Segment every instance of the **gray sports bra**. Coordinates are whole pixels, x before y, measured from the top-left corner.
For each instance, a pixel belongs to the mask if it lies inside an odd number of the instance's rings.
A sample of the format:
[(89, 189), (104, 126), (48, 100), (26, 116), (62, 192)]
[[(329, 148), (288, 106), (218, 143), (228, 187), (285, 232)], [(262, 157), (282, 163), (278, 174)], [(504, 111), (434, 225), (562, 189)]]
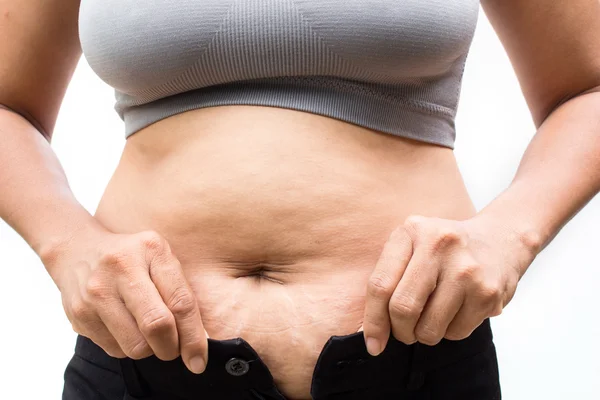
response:
[(81, 0), (79, 26), (83, 52), (92, 69), (107, 83), (116, 89), (116, 110), (125, 123), (126, 137), (159, 120), (188, 110), (220, 105), (246, 104), (288, 108), (327, 116), (383, 132), (453, 148), (455, 137), (455, 118), (464, 66), (477, 22), (480, 0)]

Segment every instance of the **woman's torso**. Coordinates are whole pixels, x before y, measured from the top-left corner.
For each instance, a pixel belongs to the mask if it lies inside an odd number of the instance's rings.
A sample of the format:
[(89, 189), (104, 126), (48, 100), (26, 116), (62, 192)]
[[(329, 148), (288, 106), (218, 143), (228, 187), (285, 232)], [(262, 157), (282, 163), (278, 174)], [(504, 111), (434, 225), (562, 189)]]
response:
[(321, 349), (330, 336), (356, 332), (362, 323), (367, 280), (390, 232), (411, 213), (464, 220), (476, 212), (466, 190), (451, 149), (376, 132), (355, 125), (308, 113), (269, 107), (243, 106), (223, 106), (190, 111), (163, 120), (128, 138), (121, 161), (97, 209), (96, 217), (114, 232), (132, 233), (148, 229), (156, 230), (167, 238), (180, 261), (199, 302), (205, 328), (213, 339), (245, 338), (267, 364), (279, 389), (290, 399), (308, 399), (313, 369)]

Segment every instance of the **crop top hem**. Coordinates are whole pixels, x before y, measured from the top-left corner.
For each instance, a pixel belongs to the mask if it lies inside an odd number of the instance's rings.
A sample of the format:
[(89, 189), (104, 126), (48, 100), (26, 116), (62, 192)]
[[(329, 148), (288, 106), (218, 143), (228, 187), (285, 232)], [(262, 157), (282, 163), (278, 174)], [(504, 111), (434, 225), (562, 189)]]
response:
[(331, 85), (332, 77), (285, 77), (253, 80), (217, 85), (189, 91), (142, 104), (133, 104), (116, 110), (125, 122), (127, 138), (142, 129), (158, 121), (183, 112), (202, 108), (227, 105), (247, 105), (268, 106), (307, 112), (333, 118), (384, 133), (447, 147), (453, 149), (455, 137), (454, 112), (449, 108), (413, 99), (380, 96), (378, 91), (353, 90), (351, 84)]

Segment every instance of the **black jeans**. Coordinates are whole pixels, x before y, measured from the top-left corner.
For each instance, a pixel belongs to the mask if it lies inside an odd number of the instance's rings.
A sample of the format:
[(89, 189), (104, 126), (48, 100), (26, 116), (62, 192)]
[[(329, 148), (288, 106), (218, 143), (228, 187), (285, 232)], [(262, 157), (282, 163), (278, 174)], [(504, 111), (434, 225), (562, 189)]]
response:
[[(344, 336), (334, 336), (324, 345), (313, 374), (311, 394), (314, 400), (501, 400), (497, 360), (488, 319), (468, 338), (461, 341), (443, 341), (436, 346), (414, 345), (407, 346), (391, 337), (385, 350), (380, 356), (372, 357), (367, 353), (362, 332)], [(251, 346), (241, 338), (229, 340), (209, 340), (209, 361), (204, 374), (195, 375), (187, 370), (180, 358), (166, 362), (153, 357), (136, 361), (129, 359), (118, 360), (109, 356), (89, 339), (79, 335), (74, 355), (65, 372), (64, 400), (286, 400), (273, 382), (271, 373)]]

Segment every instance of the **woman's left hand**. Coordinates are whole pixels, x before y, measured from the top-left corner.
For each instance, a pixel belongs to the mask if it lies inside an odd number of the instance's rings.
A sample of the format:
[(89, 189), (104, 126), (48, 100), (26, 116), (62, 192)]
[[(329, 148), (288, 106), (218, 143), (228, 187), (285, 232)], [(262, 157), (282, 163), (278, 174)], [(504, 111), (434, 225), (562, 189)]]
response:
[(539, 251), (536, 240), (531, 236), (518, 234), (510, 229), (498, 218), (475, 217), (462, 221), (416, 216), (409, 216), (403, 225), (393, 231), (370, 278), (368, 285), (363, 328), (369, 354), (377, 355), (384, 349), (391, 333), (396, 339), (406, 344), (418, 342), (428, 345), (435, 345), (443, 339), (458, 340), (468, 337), (486, 318), (499, 315), (512, 298), (520, 279)]

